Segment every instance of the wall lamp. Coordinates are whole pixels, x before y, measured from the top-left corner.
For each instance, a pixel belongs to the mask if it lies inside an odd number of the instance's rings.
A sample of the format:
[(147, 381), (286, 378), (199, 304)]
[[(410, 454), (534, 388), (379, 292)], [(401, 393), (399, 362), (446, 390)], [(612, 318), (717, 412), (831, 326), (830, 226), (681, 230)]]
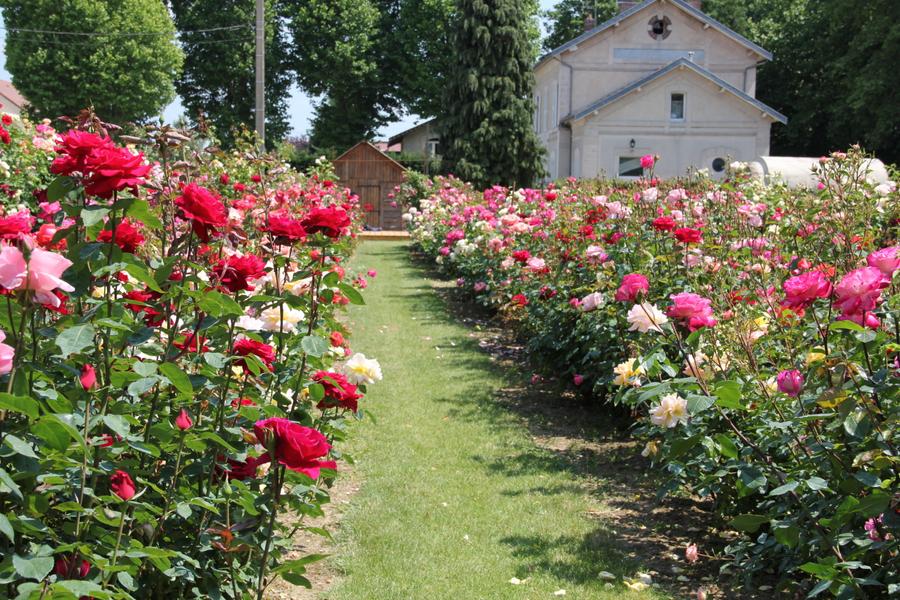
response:
[(636, 145), (636, 142), (634, 138), (630, 139), (629, 146), (632, 149), (634, 149)]

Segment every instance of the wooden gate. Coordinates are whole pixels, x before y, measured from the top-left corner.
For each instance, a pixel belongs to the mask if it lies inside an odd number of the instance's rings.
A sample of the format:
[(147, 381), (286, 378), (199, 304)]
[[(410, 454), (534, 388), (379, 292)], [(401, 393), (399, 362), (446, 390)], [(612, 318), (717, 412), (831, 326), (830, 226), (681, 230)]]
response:
[(367, 141), (362, 141), (334, 160), (335, 169), (341, 184), (350, 188), (352, 192), (358, 195), (366, 213), (366, 224), (368, 229), (402, 230), (401, 207), (394, 207), (388, 196), (403, 179), (404, 167), (380, 151)]

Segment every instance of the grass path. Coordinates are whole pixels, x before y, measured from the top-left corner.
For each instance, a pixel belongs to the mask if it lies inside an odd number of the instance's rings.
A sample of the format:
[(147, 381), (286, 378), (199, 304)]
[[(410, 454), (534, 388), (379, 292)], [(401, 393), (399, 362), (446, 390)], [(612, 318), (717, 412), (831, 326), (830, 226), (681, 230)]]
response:
[[(365, 296), (368, 304), (351, 312), (354, 350), (380, 359), (385, 380), (371, 387), (363, 405), (375, 418), (356, 425), (350, 446), (361, 487), (343, 518), (333, 565), (341, 573), (338, 584), (325, 594), (327, 598), (353, 600), (443, 600), (552, 598), (562, 596), (579, 599), (662, 598), (649, 592), (630, 592), (621, 583), (609, 590), (596, 575), (603, 570), (630, 576), (634, 571), (608, 543), (610, 533), (586, 514), (592, 501), (581, 477), (558, 469), (551, 451), (535, 446), (520, 418), (494, 401), (494, 394), (515, 376), (497, 368), (465, 327), (451, 318), (424, 271), (411, 263), (404, 243), (365, 242), (354, 260), (355, 269), (378, 269)], [(518, 586), (509, 582), (513, 577), (526, 581)]]

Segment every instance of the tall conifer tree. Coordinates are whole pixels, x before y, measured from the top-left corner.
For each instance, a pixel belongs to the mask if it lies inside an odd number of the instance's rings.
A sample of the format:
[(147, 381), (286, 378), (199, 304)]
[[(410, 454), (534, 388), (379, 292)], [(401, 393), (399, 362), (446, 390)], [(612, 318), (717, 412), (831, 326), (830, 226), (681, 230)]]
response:
[(544, 172), (541, 159), (543, 151), (532, 127), (534, 110), (532, 66), (536, 55), (536, 42), (533, 23), (534, 4), (520, 0), (457, 0), (457, 11), (452, 29), (452, 43), (456, 56), (446, 87), (443, 141), (447, 149), (445, 157), (452, 165), (455, 174), (480, 186), (499, 184), (514, 186), (528, 185)]

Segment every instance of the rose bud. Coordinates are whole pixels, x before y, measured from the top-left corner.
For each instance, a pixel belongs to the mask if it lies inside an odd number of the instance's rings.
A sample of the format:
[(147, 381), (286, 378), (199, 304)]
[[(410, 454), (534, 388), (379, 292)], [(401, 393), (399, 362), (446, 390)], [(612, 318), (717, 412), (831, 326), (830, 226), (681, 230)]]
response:
[(803, 387), (804, 379), (801, 373), (797, 369), (791, 370), (784, 370), (779, 373), (777, 377), (777, 386), (780, 392), (792, 397), (797, 397), (800, 393)]
[(88, 390), (92, 389), (96, 387), (96, 372), (93, 366), (89, 364), (86, 364), (82, 366), (79, 379), (83, 389)]
[(180, 430), (185, 431), (189, 429), (193, 426), (193, 422), (188, 414), (185, 409), (181, 409), (179, 414), (175, 420), (175, 424)]
[(112, 492), (126, 502), (135, 496), (136, 490), (134, 482), (128, 473), (121, 470), (116, 470), (110, 477), (110, 488)]

